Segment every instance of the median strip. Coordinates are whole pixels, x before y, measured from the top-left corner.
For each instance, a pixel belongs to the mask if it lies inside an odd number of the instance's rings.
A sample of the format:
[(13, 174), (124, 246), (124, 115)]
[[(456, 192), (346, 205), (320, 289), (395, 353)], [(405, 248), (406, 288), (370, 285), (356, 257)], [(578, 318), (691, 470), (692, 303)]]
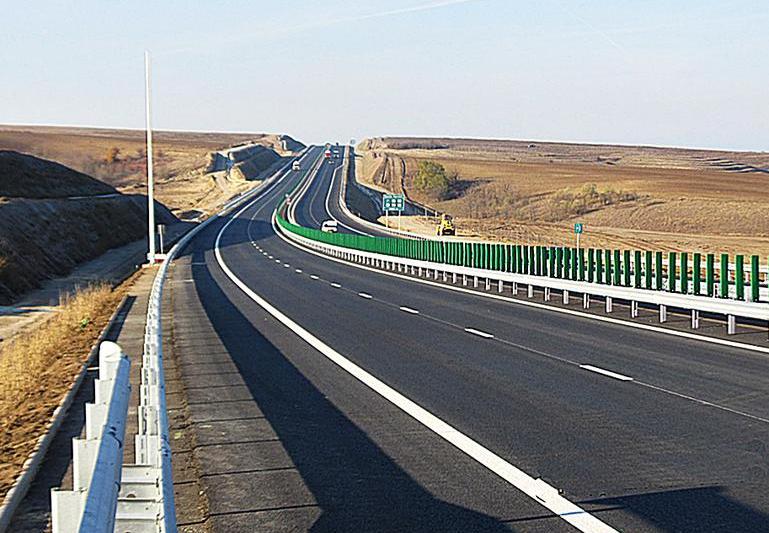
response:
[(580, 368), (607, 376), (621, 381), (633, 381), (632, 377), (627, 376), (597, 367), (590, 365), (579, 365)]
[(484, 338), (490, 338), (488, 339), (494, 338), (494, 335), (483, 331), (472, 328), (464, 328), (464, 331)]

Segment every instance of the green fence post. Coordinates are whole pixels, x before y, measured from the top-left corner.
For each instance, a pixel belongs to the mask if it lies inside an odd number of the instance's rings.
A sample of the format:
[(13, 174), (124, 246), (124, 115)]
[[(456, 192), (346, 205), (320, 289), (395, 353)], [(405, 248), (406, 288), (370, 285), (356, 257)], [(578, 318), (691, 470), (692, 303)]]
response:
[(562, 277), (563, 263), (563, 248), (559, 246), (556, 249), (556, 268), (555, 277), (560, 278)]
[(701, 253), (694, 253), (693, 260), (693, 292), (696, 296), (701, 294)]
[(591, 248), (587, 252), (588, 258), (587, 277), (587, 281), (591, 283), (595, 282), (595, 250)]
[(614, 257), (613, 258), (613, 285), (617, 286), (621, 284), (621, 255), (620, 250), (616, 249), (618, 250), (613, 250)]
[(720, 298), (728, 298), (729, 294), (729, 258), (728, 254), (721, 254), (720, 269), (719, 274), (719, 278)]
[(688, 294), (688, 287), (689, 283), (688, 272), (688, 252), (681, 252), (681, 292), (684, 294)]
[(537, 259), (538, 257), (536, 276), (543, 276), (545, 269), (545, 246), (538, 246), (538, 252)]
[(571, 272), (571, 249), (567, 247), (563, 249), (564, 257), (564, 268), (563, 277), (569, 280)]
[(751, 296), (751, 302), (759, 302), (759, 257), (756, 255), (751, 255), (751, 272), (750, 276)]
[(630, 286), (631, 282), (631, 272), (630, 251), (628, 250), (623, 250), (623, 264), (624, 286)]
[(578, 277), (579, 281), (585, 281), (585, 251), (583, 247), (578, 250), (578, 262), (579, 260), (578, 269)]
[(710, 297), (715, 296), (715, 254), (709, 253), (706, 257), (706, 295)]
[(642, 288), (642, 255), (640, 250), (635, 250), (634, 253), (633, 267), (634, 281), (634, 288)]
[(578, 263), (579, 259), (577, 249), (575, 248), (571, 248), (571, 274), (570, 279), (574, 280), (578, 280)]
[(652, 257), (653, 255), (651, 251), (647, 250), (644, 255), (645, 255), (645, 266), (644, 270), (645, 288), (651, 291), (653, 278)]
[(600, 284), (605, 284), (604, 275), (603, 258), (604, 254), (602, 249), (595, 250), (596, 254), (596, 282)]
[(670, 252), (668, 262), (668, 288), (669, 292), (675, 292), (676, 290), (677, 267), (676, 262), (677, 255), (676, 252)]
[(655, 290), (663, 290), (663, 259), (662, 252), (655, 252)]
[(735, 278), (736, 298), (739, 300), (744, 300), (744, 255), (737, 255), (735, 258)]
[(612, 284), (613, 274), (613, 270), (614, 266), (612, 260), (612, 251), (608, 249), (604, 250), (605, 260), (605, 282), (608, 286)]

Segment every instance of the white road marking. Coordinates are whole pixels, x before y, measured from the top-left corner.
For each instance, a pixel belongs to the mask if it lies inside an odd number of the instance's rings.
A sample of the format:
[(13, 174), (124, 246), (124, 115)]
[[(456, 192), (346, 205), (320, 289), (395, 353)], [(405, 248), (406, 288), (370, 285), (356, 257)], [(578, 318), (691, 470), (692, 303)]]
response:
[(316, 275), (310, 275), (310, 278), (314, 280), (318, 280), (320, 278)]
[(419, 314), (420, 312), (418, 310), (414, 309), (404, 306), (400, 306), (399, 309), (402, 311), (412, 314)]
[(633, 381), (632, 377), (627, 376), (597, 367), (590, 365), (586, 365), (582, 364), (584, 365), (579, 365), (579, 367), (586, 370), (604, 375), (618, 380), (625, 381)]
[(494, 338), (494, 335), (483, 331), (472, 328), (466, 327), (468, 328), (464, 328), (464, 331), (484, 338)]
[(359, 296), (366, 299), (371, 299), (373, 298), (372, 295), (363, 292), (359, 292), (358, 295)]
[(362, 383), (442, 438), (515, 487), (562, 519), (581, 531), (593, 533), (616, 533), (616, 530), (559, 494), (558, 490), (539, 478), (535, 479), (447, 423), (358, 366), (316, 337), (256, 293), (232, 272), (223, 259), (220, 246), (222, 236), (232, 222), (257, 200), (244, 207), (221, 228), (214, 243), (214, 250), (217, 261), (225, 274), (252, 300), (307, 343)]
[(286, 263), (284, 263), (284, 267), (286, 268), (290, 268), (290, 264)]
[(333, 282), (329, 284), (331, 285), (331, 286), (335, 288), (341, 288), (341, 285), (338, 283)]
[(270, 259), (274, 259), (274, 256), (270, 255), (267, 257)]
[(279, 259), (275, 259), (276, 264), (277, 263), (280, 263), (280, 260)]
[(295, 269), (295, 272), (298, 273), (302, 273), (302, 269), (297, 269), (299, 268)]

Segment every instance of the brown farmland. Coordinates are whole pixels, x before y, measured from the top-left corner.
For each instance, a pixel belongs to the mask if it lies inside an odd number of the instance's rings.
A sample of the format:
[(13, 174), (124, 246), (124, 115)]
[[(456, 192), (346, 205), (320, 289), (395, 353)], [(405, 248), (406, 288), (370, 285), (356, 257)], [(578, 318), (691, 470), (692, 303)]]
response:
[[(409, 197), (456, 216), (460, 236), (544, 244), (573, 244), (573, 223), (582, 221), (588, 228), (582, 239), (585, 246), (647, 249), (769, 254), (769, 153), (720, 151), (516, 141), (494, 141), (451, 139), (380, 138), (364, 140), (358, 148), (358, 179), (377, 188), (405, 192)], [(449, 175), (456, 175), (448, 199), (440, 200), (423, 193), (413, 185), (418, 163), (427, 160), (443, 164)], [(406, 223), (425, 232), (435, 231), (432, 222), (413, 220)]]

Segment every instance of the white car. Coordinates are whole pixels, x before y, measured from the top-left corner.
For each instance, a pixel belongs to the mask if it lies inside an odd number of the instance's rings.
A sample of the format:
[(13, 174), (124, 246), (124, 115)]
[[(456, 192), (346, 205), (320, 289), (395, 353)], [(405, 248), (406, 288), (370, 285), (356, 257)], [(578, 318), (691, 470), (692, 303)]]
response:
[(338, 224), (336, 220), (327, 220), (322, 223), (321, 227), (321, 231), (331, 233), (337, 233), (338, 229)]

